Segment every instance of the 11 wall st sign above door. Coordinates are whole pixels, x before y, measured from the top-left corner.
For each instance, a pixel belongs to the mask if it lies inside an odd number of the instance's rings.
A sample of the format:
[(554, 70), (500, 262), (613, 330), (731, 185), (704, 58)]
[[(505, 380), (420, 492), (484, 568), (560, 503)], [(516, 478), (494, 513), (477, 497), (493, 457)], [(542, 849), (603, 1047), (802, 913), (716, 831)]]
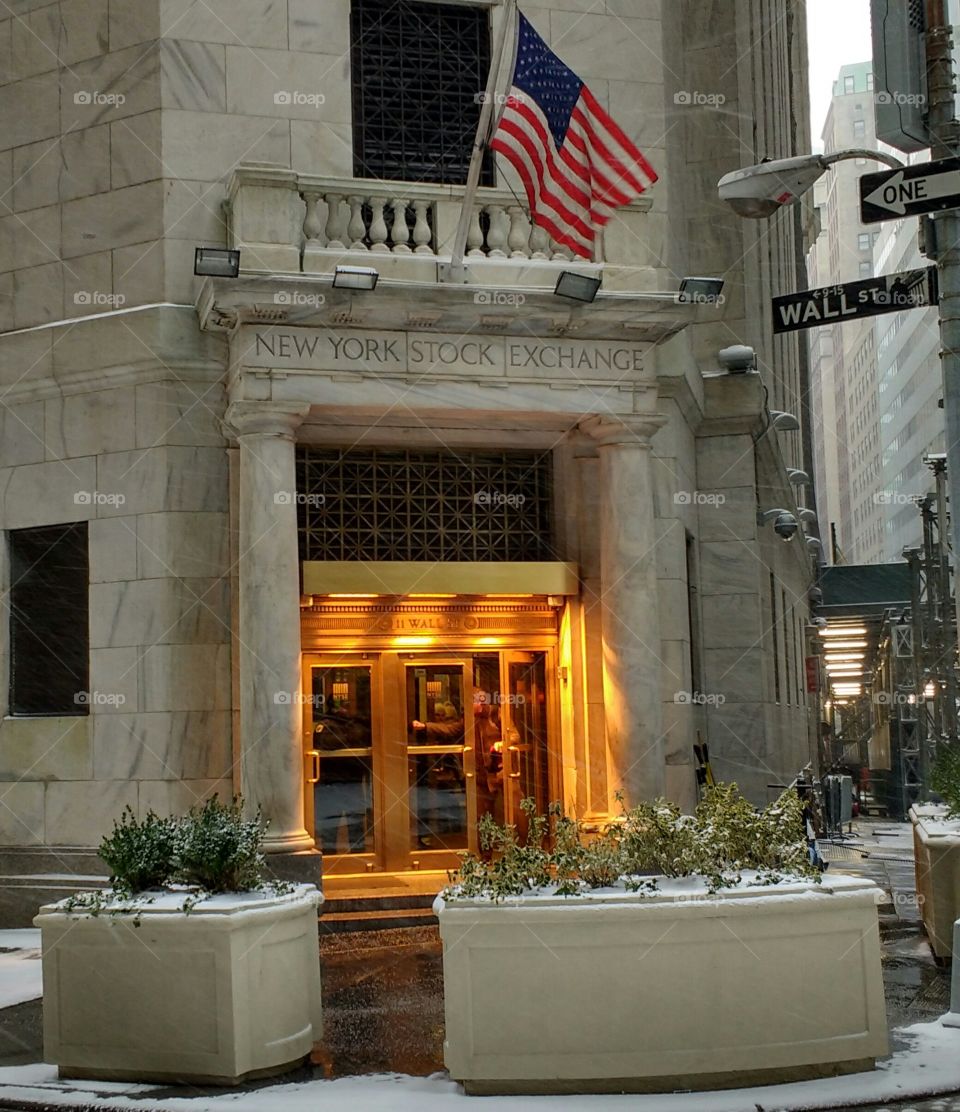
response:
[(797, 292), (772, 299), (774, 334), (831, 324), (839, 320), (867, 317), (919, 307), (926, 307), (939, 303), (936, 267), (927, 267), (823, 288)]
[(960, 158), (950, 158), (864, 175), (859, 178), (859, 190), (861, 218), (864, 223), (874, 223), (906, 216), (913, 216), (960, 207)]

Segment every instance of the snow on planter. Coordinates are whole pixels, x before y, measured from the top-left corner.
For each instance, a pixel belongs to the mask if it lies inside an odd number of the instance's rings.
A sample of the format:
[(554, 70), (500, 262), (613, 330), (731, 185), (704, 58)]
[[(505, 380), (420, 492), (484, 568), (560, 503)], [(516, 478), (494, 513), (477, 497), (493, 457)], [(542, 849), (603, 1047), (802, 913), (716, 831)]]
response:
[(317, 905), (322, 898), (313, 885), (301, 885), (281, 895), (268, 889), (208, 896), (185, 913), (183, 892), (149, 893), (130, 902), (128, 912), (69, 909), (66, 901), (42, 907), (34, 922), (41, 930), (44, 1001), (44, 1058), (59, 1067), (60, 1077), (228, 1084), (276, 1073), (299, 1064), (322, 1034)]
[(620, 886), (566, 898), (545, 890), (500, 901), (441, 895), (435, 905), (442, 935), (446, 1024), (445, 1065), (469, 1093), (641, 1092), (726, 1087), (828, 1076), (868, 1069), (888, 1051), (877, 916), (880, 889), (870, 880), (840, 876), (818, 883), (803, 880), (751, 887), (748, 872), (740, 884), (710, 895), (699, 878), (659, 878), (655, 894), (629, 892)]

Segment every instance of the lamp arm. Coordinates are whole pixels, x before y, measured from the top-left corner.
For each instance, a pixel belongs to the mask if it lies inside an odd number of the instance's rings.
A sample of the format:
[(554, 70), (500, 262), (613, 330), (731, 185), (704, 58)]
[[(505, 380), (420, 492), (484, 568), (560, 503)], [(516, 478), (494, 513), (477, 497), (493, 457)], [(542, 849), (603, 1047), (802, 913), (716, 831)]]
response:
[(906, 164), (897, 158), (880, 151), (858, 148), (853, 148), (822, 155), (822, 162), (826, 167), (840, 161), (858, 158), (864, 158), (880, 162), (892, 168), (903, 168)]

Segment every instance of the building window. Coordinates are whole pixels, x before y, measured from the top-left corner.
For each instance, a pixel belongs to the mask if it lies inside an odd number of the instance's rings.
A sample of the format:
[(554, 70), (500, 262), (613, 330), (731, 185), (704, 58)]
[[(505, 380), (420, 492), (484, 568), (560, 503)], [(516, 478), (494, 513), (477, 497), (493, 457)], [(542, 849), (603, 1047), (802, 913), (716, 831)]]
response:
[(858, 233), (858, 249), (862, 251), (871, 249), (872, 244), (871, 233)]
[(861, 261), (859, 264), (859, 274), (861, 278), (868, 278), (872, 276), (872, 264), (868, 261)]
[(30, 716), (83, 715), (89, 710), (88, 548), (86, 523), (9, 531), (10, 578), (10, 671), (9, 698), (10, 714)]
[(853, 121), (853, 134), (854, 138), (861, 139), (865, 138), (865, 121), (861, 119)]
[(785, 665), (786, 702), (789, 706), (793, 702), (792, 691), (795, 677), (792, 664), (791, 639), (791, 612), (787, 600), (785, 588), (782, 592), (782, 607)]
[(775, 701), (779, 704), (781, 700), (781, 688), (779, 643), (776, 586), (774, 573), (770, 571), (769, 578), (771, 613), (771, 630), (773, 641), (773, 665), (774, 679)]
[[(490, 62), (489, 8), (460, 4), (442, 4), (412, 0), (353, 0), (351, 8), (351, 44), (354, 175), (359, 178), (462, 184), (466, 179)], [(493, 158), (488, 154), (483, 164), (480, 185), (494, 184)]]
[(849, 94), (855, 92), (855, 79), (853, 75), (846, 75), (843, 79), (843, 90), (844, 94)]
[(334, 450), (297, 446), (297, 470), (300, 559), (306, 561), (544, 561), (560, 559), (552, 543), (551, 484), (551, 453), (485, 451), (438, 452), (393, 450)]
[(701, 643), (698, 579), (696, 557), (696, 541), (692, 534), (686, 532), (686, 562), (690, 648), (691, 691), (696, 692), (702, 690)]
[(873, 90), (874, 86), (874, 76), (873, 72), (868, 72), (866, 76), (866, 89), (869, 91)]

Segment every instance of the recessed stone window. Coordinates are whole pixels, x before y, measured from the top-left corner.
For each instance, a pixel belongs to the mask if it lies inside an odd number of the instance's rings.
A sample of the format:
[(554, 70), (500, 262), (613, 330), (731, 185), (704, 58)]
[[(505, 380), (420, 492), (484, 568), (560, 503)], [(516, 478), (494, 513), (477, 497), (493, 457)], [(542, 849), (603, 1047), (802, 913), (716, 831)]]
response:
[(10, 564), (10, 714), (31, 716), (86, 715), (94, 699), (89, 689), (89, 647), (88, 614), (89, 567), (86, 522), (15, 530), (8, 532)]

